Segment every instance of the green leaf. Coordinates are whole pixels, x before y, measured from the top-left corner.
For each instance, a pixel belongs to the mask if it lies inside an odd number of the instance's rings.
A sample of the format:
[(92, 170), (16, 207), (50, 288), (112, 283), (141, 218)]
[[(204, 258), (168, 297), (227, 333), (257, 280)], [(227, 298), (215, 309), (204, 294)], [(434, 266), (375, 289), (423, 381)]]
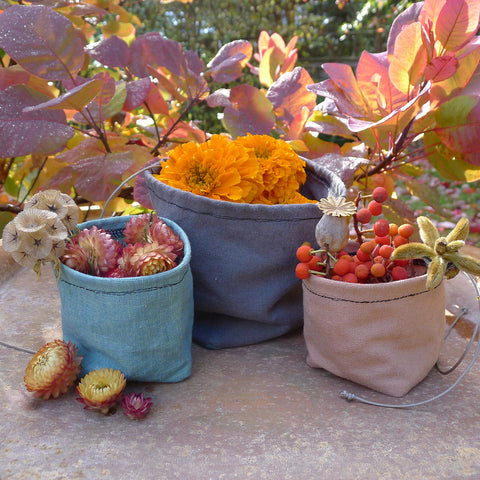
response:
[(469, 157), (453, 151), (443, 145), (435, 132), (426, 132), (424, 136), (424, 145), (427, 158), (431, 165), (446, 179), (455, 181), (470, 182), (480, 180), (480, 165), (475, 165), (470, 162), (465, 161), (464, 157)]
[(421, 183), (414, 178), (410, 178), (405, 180), (405, 184), (409, 192), (413, 195), (417, 197), (421, 200), (427, 205), (433, 207), (435, 211), (441, 215), (445, 215), (448, 213), (445, 212), (440, 200), (441, 200), (441, 196), (438, 195), (438, 191), (430, 186), (428, 183)]
[(435, 117), (438, 126), (434, 130), (444, 145), (451, 150), (463, 153), (472, 153), (480, 151), (480, 143), (478, 140), (480, 137), (480, 110), (479, 97), (465, 95), (461, 95), (453, 98), (440, 106), (437, 111)]

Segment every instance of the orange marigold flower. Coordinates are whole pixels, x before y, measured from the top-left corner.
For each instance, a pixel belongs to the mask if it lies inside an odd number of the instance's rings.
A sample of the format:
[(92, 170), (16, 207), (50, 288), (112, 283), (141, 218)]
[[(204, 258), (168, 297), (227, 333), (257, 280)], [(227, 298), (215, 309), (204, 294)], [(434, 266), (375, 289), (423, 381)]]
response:
[(118, 370), (103, 368), (99, 370), (94, 370), (87, 374), (81, 381), (77, 387), (77, 392), (80, 397), (76, 400), (85, 405), (85, 409), (97, 411), (104, 414), (108, 414), (111, 409), (116, 403), (123, 391), (126, 385), (126, 380), (123, 374)]
[(252, 203), (275, 204), (298, 203), (306, 203), (310, 201), (298, 193), (300, 186), (306, 181), (305, 163), (295, 152), (288, 143), (282, 140), (278, 140), (268, 135), (248, 135), (246, 136), (237, 138), (235, 142), (247, 148), (260, 163), (262, 167), (262, 189), (257, 196), (253, 199)]
[(190, 142), (179, 146), (169, 152), (169, 158), (163, 163), (160, 174), (155, 175), (157, 179), (170, 186), (214, 199), (238, 202), (250, 203), (257, 194), (261, 180), (261, 167), (257, 159), (245, 148), (223, 135), (213, 135), (207, 142), (200, 144)]
[(83, 357), (77, 355), (77, 348), (70, 340), (67, 344), (64, 340), (55, 340), (43, 346), (33, 357), (30, 361), (26, 369), (24, 379), (27, 390), (34, 393), (34, 397), (40, 397), (46, 400), (51, 397), (56, 398), (61, 394), (66, 393), (68, 389), (75, 381), (81, 370), (81, 361)]

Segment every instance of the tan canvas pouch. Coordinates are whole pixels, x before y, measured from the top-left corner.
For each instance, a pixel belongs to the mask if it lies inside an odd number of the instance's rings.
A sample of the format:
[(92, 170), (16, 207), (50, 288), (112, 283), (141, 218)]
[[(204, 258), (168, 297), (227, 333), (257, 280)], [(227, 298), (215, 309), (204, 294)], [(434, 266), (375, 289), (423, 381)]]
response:
[(443, 283), (432, 291), (425, 289), (426, 275), (395, 282), (372, 284), (352, 284), (334, 281), (313, 275), (303, 281), (304, 309), (304, 335), (308, 353), (307, 362), (311, 367), (324, 369), (338, 376), (352, 381), (382, 393), (397, 397), (404, 396), (427, 375), (438, 359), (445, 335), (445, 292)]

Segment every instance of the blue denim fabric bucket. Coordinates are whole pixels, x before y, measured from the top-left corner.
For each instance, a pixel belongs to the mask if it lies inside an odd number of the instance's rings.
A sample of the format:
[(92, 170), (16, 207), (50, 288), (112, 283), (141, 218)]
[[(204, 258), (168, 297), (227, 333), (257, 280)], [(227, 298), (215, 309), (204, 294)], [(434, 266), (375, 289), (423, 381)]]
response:
[[(71, 340), (78, 348), (78, 354), (84, 356), (82, 363), (82, 375), (96, 369), (106, 367), (120, 370), (128, 380), (155, 382), (179, 382), (191, 374), (191, 354), (193, 311), (193, 287), (190, 267), (191, 247), (185, 232), (175, 223), (167, 219), (161, 218), (184, 242), (184, 254), (180, 264), (171, 270), (150, 276), (126, 278), (104, 278), (83, 274), (61, 264), (61, 271), (58, 287), (60, 294), (63, 337), (65, 341)], [(80, 230), (94, 226), (107, 230), (115, 239), (121, 239), (123, 230), (131, 216), (123, 216), (86, 222), (79, 225)]]
[[(263, 205), (234, 203), (212, 199), (171, 187), (161, 182), (148, 171), (145, 176), (153, 208), (182, 225), (192, 244), (193, 255), (191, 265), (194, 283), (195, 318), (193, 332), (193, 340), (204, 347), (216, 349), (253, 344), (277, 337), (303, 326), (303, 308), (301, 283), (295, 275), (296, 250), (305, 240), (315, 244), (314, 229), (322, 214), (316, 204)], [(301, 192), (309, 198), (318, 200), (329, 195), (344, 196), (346, 192), (345, 186), (339, 177), (315, 161), (306, 160), (307, 180)]]

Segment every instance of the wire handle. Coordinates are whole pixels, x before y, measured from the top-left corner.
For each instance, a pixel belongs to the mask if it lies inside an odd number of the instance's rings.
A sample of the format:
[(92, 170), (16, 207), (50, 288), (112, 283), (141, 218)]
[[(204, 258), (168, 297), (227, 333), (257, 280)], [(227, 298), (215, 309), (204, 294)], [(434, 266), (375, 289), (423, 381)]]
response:
[[(476, 349), (472, 359), (465, 370), (452, 385), (438, 395), (419, 402), (404, 404), (391, 404), (376, 402), (370, 400), (356, 395), (343, 389), (339, 394), (340, 397), (350, 402), (354, 400), (370, 405), (391, 408), (407, 408), (416, 407), (437, 400), (455, 388), (471, 369), (475, 362), (480, 352), (480, 338), (477, 342)], [(445, 375), (452, 372), (461, 364), (471, 347), (480, 327), (480, 311), (479, 317), (475, 325), (471, 338), (459, 360), (451, 367), (446, 370), (440, 370), (437, 360), (436, 367), (440, 373)], [(480, 292), (475, 278), (470, 274), (462, 272), (469, 278), (475, 289), (478, 304), (480, 310)], [(469, 309), (463, 307), (461, 312), (457, 317), (446, 333), (445, 338), (447, 338), (458, 321)]]

